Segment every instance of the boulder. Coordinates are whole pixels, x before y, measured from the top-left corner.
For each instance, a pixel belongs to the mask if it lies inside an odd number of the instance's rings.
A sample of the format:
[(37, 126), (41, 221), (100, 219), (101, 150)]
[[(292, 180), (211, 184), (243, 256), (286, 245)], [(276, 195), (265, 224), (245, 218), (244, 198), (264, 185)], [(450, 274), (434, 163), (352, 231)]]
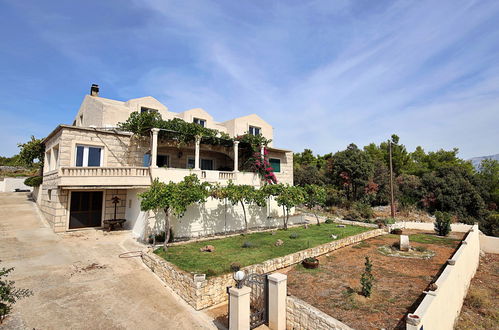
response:
[(407, 235), (400, 235), (399, 247), (400, 251), (409, 251), (410, 247), (409, 240), (409, 236)]
[(280, 246), (284, 244), (284, 241), (280, 239), (279, 239), (275, 242), (275, 246)]
[(215, 247), (211, 245), (207, 245), (205, 246), (201, 248), (200, 247), (200, 252), (213, 252), (215, 251)]

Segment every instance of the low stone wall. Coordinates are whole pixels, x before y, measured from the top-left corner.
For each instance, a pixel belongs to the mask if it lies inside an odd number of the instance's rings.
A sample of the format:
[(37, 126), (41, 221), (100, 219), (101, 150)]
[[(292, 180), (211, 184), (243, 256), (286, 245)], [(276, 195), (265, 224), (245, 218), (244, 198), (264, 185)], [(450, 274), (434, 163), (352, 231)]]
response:
[[(201, 275), (190, 274), (180, 269), (154, 254), (151, 248), (142, 255), (142, 261), (168, 285), (187, 302), (197, 310), (203, 309), (223, 302), (227, 300), (227, 295), (226, 290), (227, 286), (234, 285), (234, 281), (231, 273), (206, 279)], [(275, 271), (298, 263), (308, 257), (314, 257), (325, 254), (334, 250), (374, 237), (387, 233), (381, 229), (376, 229), (359, 234), (332, 241), (328, 243), (304, 250), (288, 255), (268, 260), (260, 264), (251, 265), (243, 268), (246, 273), (256, 273), (263, 274)]]
[(481, 250), (487, 253), (499, 254), (499, 237), (485, 236), (487, 235), (481, 234), (479, 236)]
[[(389, 229), (401, 228), (402, 229), (406, 228), (407, 229), (415, 229), (420, 230), (433, 231), (434, 229), (434, 224), (430, 222), (408, 222), (403, 221), (399, 222), (394, 223), (396, 224), (389, 225)], [(457, 232), (467, 232), (474, 226), (461, 223), (454, 223), (452, 224), (451, 225), (451, 230)]]
[(475, 273), (479, 263), (480, 247), (478, 225), (474, 225), (469, 232), (459, 248), (452, 257), (435, 283), (437, 286), (437, 290), (428, 292), (414, 313), (408, 315), (406, 326), (407, 330), (432, 329), (452, 329), (456, 320), (458, 317), (471, 280)]
[(351, 330), (353, 329), (343, 323), (303, 301), (293, 296), (287, 296), (286, 314), (286, 324), (287, 329), (298, 330), (306, 330), (310, 329), (319, 330)]

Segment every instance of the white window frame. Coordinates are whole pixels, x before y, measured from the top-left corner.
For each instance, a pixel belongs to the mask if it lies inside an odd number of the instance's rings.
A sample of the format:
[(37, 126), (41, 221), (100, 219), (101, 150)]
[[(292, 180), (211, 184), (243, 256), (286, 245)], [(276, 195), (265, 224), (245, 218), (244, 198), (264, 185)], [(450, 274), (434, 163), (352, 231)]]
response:
[[(254, 135), (255, 136), (260, 135), (262, 134), (262, 130), (261, 127), (253, 126), (254, 125), (249, 125), (249, 127), (248, 131), (250, 135)], [(255, 129), (258, 130), (258, 134), (254, 134), (254, 131)], [(253, 128), (253, 133), (252, 131)]]
[(203, 127), (207, 127), (206, 126), (207, 121), (206, 120), (201, 118), (193, 117), (193, 123), (197, 124)]
[[(92, 145), (76, 144), (74, 150), (75, 154), (74, 159), (74, 166), (77, 167), (89, 167), (88, 162), (89, 148), (97, 148), (101, 149), (100, 158), (100, 162), (99, 166), (90, 166), (93, 167), (103, 167), (104, 153), (104, 148), (105, 147)], [(83, 157), (82, 166), (77, 166), (77, 155), (78, 157), (77, 148), (79, 147), (83, 147)]]

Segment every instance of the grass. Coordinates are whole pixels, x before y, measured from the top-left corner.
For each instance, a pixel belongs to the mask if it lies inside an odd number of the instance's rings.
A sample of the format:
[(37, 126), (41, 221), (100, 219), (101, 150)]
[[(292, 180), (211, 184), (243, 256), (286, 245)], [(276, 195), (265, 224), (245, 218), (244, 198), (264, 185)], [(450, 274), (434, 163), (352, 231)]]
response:
[[(297, 227), (286, 230), (277, 230), (274, 235), (269, 232), (246, 234), (208, 241), (188, 243), (169, 247), (165, 252), (162, 247), (154, 251), (157, 255), (174, 264), (183, 270), (194, 273), (203, 273), (213, 276), (231, 272), (230, 264), (236, 262), (243, 267), (254, 264), (260, 263), (266, 260), (287, 255), (305, 249), (333, 241), (330, 236), (337, 235), (339, 239), (371, 230), (370, 228), (351, 226), (340, 228), (335, 224), (321, 224), (321, 226), (311, 225), (306, 229), (302, 227)], [(200, 248), (206, 245), (211, 245), (215, 246), (215, 252), (200, 252)], [(279, 239), (285, 242), (282, 246), (275, 246), (275, 242)], [(245, 242), (251, 243), (251, 247), (242, 248)], [(297, 238), (289, 238), (292, 233), (298, 234)]]
[[(409, 235), (409, 242), (415, 242), (425, 244), (433, 244), (447, 246), (455, 246), (462, 240), (457, 238), (445, 237), (438, 236), (435, 234), (422, 233), (418, 234)], [(389, 234), (384, 236), (387, 238), (394, 238), (398, 239), (400, 235)]]

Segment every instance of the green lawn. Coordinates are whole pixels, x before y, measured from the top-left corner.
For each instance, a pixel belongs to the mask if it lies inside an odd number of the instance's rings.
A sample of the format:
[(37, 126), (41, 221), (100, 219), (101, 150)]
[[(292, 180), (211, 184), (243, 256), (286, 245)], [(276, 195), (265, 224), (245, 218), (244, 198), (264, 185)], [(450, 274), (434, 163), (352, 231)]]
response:
[[(242, 267), (262, 262), (266, 260), (287, 255), (305, 249), (333, 241), (331, 234), (337, 235), (339, 239), (365, 232), (373, 228), (368, 228), (348, 225), (342, 229), (335, 224), (321, 224), (320, 226), (310, 225), (308, 229), (301, 227), (291, 228), (287, 230), (278, 230), (274, 236), (269, 232), (255, 233), (230, 237), (222, 239), (191, 243), (169, 247), (166, 252), (161, 248), (157, 249), (155, 253), (173, 264), (186, 271), (196, 273), (202, 273), (212, 276), (231, 272), (230, 267), (231, 263), (239, 263)], [(200, 248), (206, 245), (214, 245), (216, 252), (200, 252)], [(280, 246), (275, 246), (275, 242), (279, 239), (283, 240), (284, 244)], [(246, 248), (241, 247), (247, 242), (251, 246)], [(299, 236), (296, 238), (290, 238), (294, 233)]]
[[(414, 242), (426, 244), (434, 244), (448, 246), (456, 246), (461, 240), (461, 239), (449, 237), (444, 237), (438, 236), (432, 233), (421, 233), (419, 234), (415, 234), (409, 235), (409, 241)], [(390, 234), (385, 236), (386, 237), (397, 238), (398, 240), (399, 235)]]

